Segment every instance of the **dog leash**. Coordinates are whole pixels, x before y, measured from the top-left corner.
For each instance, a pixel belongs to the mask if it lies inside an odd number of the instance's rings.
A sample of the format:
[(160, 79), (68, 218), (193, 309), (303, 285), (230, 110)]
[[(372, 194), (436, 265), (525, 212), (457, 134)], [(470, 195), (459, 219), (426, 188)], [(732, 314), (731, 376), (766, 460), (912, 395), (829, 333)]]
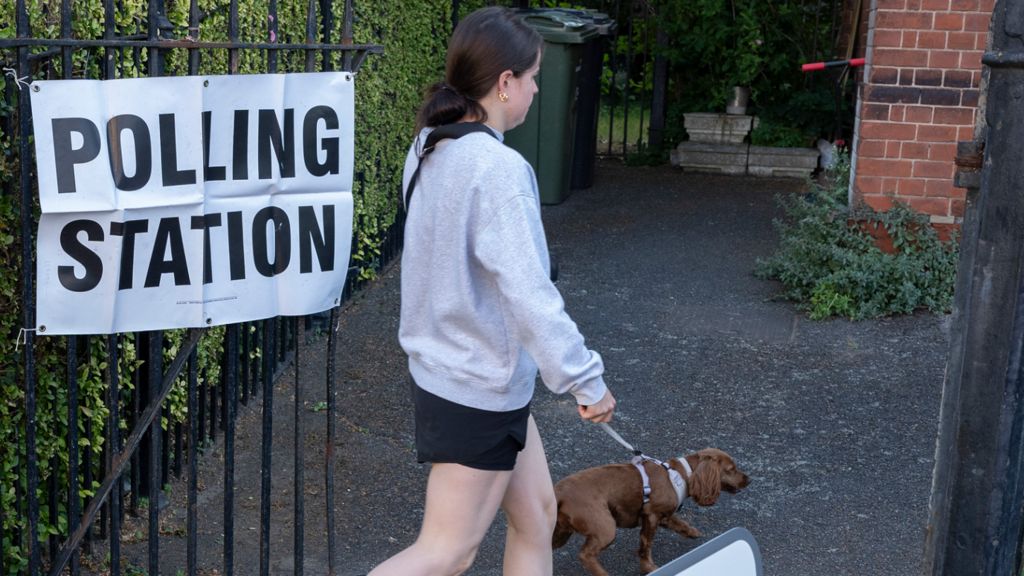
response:
[(621, 445), (634, 454), (634, 456), (641, 456), (644, 454), (640, 450), (635, 448), (621, 437), (608, 423), (603, 422), (598, 424), (604, 431)]
[[(603, 422), (598, 425), (618, 443), (634, 454), (631, 462), (641, 475), (643, 486), (643, 504), (649, 503), (651, 490), (649, 477), (643, 465), (644, 461), (651, 461), (661, 466), (668, 472), (670, 481), (676, 493), (678, 506), (677, 511), (682, 508), (687, 489), (686, 480), (668, 464), (645, 454), (621, 437), (609, 424)], [(680, 459), (681, 464), (687, 469), (688, 476), (693, 474), (684, 458)]]

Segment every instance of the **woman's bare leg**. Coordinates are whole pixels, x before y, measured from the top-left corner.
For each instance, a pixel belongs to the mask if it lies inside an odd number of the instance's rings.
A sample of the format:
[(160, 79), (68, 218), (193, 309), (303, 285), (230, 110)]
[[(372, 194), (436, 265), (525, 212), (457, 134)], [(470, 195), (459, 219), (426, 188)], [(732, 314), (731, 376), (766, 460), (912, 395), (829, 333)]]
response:
[(524, 450), (519, 453), (502, 505), (508, 519), (508, 525), (504, 561), (504, 576), (550, 576), (553, 570), (551, 540), (556, 519), (557, 505), (547, 462), (540, 436), (532, 415), (529, 419), (527, 439)]
[(370, 576), (441, 576), (463, 574), (472, 563), (480, 543), (493, 520), (514, 471), (487, 471), (474, 469), (457, 464), (434, 464), (429, 475), (423, 524), (418, 538), (415, 543), (373, 570)]

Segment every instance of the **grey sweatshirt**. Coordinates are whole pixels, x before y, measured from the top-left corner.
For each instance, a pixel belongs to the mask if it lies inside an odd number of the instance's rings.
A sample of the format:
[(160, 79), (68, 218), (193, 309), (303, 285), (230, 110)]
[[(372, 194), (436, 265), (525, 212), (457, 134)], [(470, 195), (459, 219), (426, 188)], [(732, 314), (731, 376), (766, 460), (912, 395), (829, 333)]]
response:
[[(571, 393), (582, 406), (597, 403), (606, 393), (601, 355), (588, 349), (576, 325), (565, 312), (562, 297), (551, 281), (549, 256), (540, 214), (539, 196), (534, 171), (521, 155), (486, 133), (474, 132), (456, 140), (442, 140), (423, 163), (409, 208), (402, 257), (400, 343), (409, 357), (409, 370), (419, 387), (445, 399), (471, 407), (493, 411), (508, 411), (524, 407), (532, 397), (538, 369), (546, 386), (556, 393)], [(419, 162), (417, 152), (431, 129), (427, 128), (411, 146), (405, 166), (402, 190), (408, 189), (409, 181)]]

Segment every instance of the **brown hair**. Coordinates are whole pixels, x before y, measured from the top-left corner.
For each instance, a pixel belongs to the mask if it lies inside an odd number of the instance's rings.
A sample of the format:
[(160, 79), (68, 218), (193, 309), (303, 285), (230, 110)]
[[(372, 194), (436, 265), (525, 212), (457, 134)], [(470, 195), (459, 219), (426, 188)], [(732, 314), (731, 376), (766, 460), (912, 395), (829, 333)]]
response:
[(479, 100), (485, 96), (503, 71), (510, 70), (517, 77), (535, 64), (543, 44), (542, 37), (513, 11), (503, 7), (487, 7), (473, 12), (456, 26), (447, 48), (445, 81), (435, 83), (427, 89), (424, 101), (417, 116), (417, 132), (424, 127), (433, 127), (456, 122), (466, 115), (474, 116), (481, 122), (487, 120), (487, 114)]

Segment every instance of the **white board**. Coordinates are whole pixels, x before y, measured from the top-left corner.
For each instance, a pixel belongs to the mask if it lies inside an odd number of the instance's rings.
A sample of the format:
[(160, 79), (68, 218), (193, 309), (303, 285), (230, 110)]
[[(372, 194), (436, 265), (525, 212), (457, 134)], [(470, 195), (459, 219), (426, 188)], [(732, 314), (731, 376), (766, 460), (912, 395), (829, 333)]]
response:
[(762, 566), (759, 548), (752, 534), (744, 528), (733, 528), (653, 572), (648, 576), (762, 576)]

